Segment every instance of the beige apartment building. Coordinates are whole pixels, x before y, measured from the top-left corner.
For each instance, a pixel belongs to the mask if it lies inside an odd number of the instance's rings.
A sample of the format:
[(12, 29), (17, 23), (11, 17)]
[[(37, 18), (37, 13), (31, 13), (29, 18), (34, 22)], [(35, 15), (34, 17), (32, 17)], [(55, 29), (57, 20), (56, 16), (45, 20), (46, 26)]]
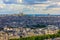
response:
[(8, 40), (9, 39), (8, 34), (2, 31), (0, 33), (0, 40)]

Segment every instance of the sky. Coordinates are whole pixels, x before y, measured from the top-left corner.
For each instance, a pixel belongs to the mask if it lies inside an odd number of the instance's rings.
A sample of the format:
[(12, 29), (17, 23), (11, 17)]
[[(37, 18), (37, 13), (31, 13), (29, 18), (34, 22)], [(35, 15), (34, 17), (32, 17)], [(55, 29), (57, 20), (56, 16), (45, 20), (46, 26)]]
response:
[(0, 0), (0, 14), (16, 14), (20, 13), (29, 14), (56, 14), (57, 15), (58, 14), (59, 16), (60, 12), (60, 0)]

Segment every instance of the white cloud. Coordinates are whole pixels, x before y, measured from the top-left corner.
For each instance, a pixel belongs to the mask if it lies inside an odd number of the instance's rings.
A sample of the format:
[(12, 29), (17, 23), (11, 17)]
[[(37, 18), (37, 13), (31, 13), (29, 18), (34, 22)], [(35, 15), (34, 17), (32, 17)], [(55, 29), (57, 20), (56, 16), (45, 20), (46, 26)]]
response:
[(3, 4), (3, 0), (0, 0), (0, 4)]
[(23, 0), (17, 0), (18, 3), (23, 3)]

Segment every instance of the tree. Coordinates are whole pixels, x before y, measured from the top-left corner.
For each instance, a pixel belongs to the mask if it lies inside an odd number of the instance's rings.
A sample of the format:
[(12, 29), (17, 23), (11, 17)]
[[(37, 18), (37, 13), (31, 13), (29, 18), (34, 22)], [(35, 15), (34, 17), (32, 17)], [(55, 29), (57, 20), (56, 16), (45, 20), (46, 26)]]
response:
[(60, 34), (60, 30), (59, 29), (58, 34)]

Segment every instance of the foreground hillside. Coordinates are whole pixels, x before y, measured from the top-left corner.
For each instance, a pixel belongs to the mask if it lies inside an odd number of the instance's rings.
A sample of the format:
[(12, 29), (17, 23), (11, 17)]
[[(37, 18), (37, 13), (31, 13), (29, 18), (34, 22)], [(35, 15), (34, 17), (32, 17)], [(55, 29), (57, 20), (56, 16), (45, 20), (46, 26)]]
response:
[(9, 39), (12, 40), (60, 40), (60, 32), (59, 30), (57, 34), (50, 34), (37, 36), (28, 37), (24, 38), (14, 39)]

